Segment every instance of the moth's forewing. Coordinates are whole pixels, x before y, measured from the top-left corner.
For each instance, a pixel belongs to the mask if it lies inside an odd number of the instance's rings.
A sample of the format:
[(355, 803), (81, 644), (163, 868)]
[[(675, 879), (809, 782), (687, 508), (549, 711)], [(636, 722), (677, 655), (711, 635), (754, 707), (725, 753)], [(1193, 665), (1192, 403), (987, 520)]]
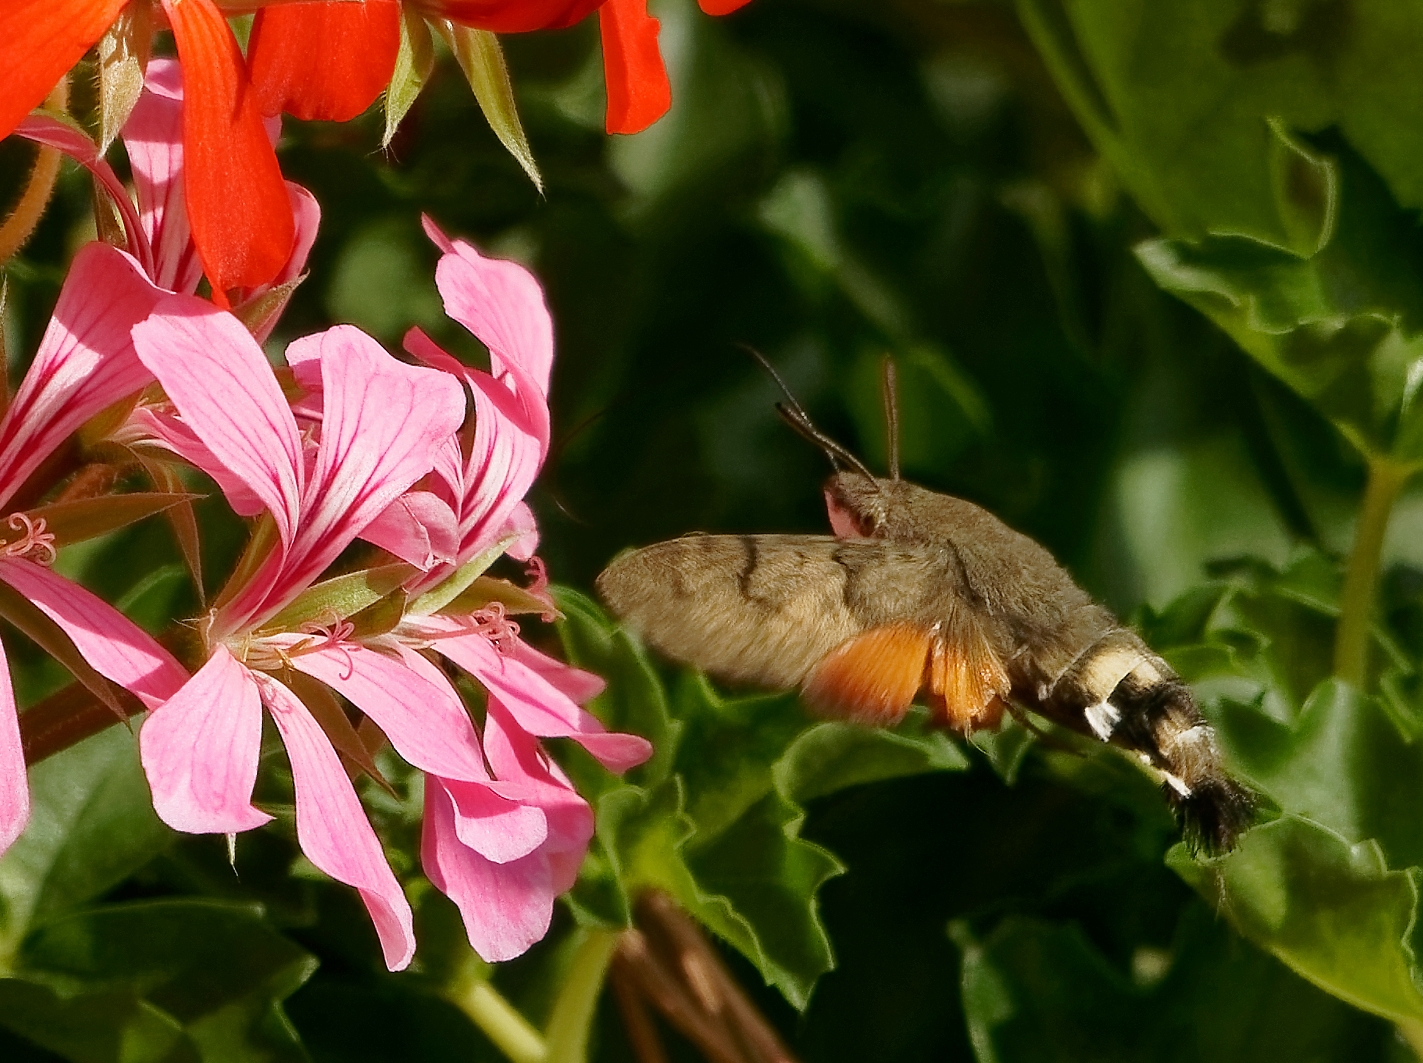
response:
[(906, 613), (924, 609), (926, 568), (933, 562), (927, 551), (886, 550), (884, 543), (799, 535), (690, 535), (633, 551), (616, 559), (597, 581), (598, 590), (611, 609), (663, 654), (699, 667), (718, 677), (776, 688), (798, 686), (814, 666), (845, 641), (880, 623), (906, 619)]

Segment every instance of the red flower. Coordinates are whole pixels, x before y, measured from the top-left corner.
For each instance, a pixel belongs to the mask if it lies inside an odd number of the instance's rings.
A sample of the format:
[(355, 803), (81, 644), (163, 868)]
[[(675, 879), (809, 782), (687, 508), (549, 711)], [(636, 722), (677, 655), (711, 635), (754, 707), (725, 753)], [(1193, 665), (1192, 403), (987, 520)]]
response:
[[(257, 15), (249, 53), (249, 69), (265, 114), (284, 111), (298, 117), (341, 121), (353, 117), (371, 104), (393, 75), (399, 36), (399, 0), (368, 0), (363, 4), (324, 0), (263, 8)], [(671, 98), (670, 85), (658, 46), (659, 21), (647, 13), (646, 0), (402, 0), (408, 6), (429, 19), (444, 19), (497, 34), (569, 27), (597, 9), (602, 36), (608, 102), (606, 124), (608, 133), (634, 133), (646, 128), (667, 112)], [(744, 5), (749, 0), (698, 0), (705, 13), (724, 15)]]
[[(245, 64), (229, 26), (212, 0), (161, 0), (161, 7), (171, 24), (184, 74), (185, 111), (184, 138), (188, 208), (194, 240), (217, 301), (224, 303), (228, 289), (260, 286), (271, 281), (289, 260), (295, 235), (291, 207), (271, 143), (249, 85)], [(59, 79), (101, 38), (131, 0), (2, 0), (0, 10), (0, 137), (8, 136), (29, 111), (40, 104)]]

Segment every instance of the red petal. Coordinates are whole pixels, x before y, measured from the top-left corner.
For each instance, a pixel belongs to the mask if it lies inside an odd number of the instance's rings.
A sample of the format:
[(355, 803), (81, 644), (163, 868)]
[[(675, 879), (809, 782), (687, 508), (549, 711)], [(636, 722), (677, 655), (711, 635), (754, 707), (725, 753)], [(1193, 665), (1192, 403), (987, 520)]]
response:
[(659, 21), (647, 13), (646, 0), (609, 0), (599, 10), (607, 94), (606, 128), (608, 133), (636, 133), (648, 127), (670, 109), (671, 88), (658, 46)]
[(0, 5), (0, 80), (0, 137), (8, 136), (23, 117), (41, 104), (60, 79), (105, 32), (129, 0), (4, 0)]
[(701, 10), (708, 15), (718, 16), (728, 14), (745, 5), (750, 0), (698, 0)]
[(162, 0), (176, 39), (184, 80), (184, 152), (186, 191), (193, 238), (217, 301), (230, 289), (255, 287), (275, 279), (291, 255), (295, 232), (290, 200), (235, 38), (212, 0)]
[(498, 33), (525, 32), (534, 30), (564, 28), (581, 20), (602, 4), (604, 0), (407, 0), (429, 18), (445, 18), (465, 25)]
[(400, 38), (400, 10), (397, 0), (367, 0), (363, 3), (342, 2), (286, 4), (263, 8), (256, 15), (248, 50), (248, 69), (263, 114), (273, 115), (284, 111), (302, 120), (348, 121), (367, 109), (389, 82), (394, 71)]

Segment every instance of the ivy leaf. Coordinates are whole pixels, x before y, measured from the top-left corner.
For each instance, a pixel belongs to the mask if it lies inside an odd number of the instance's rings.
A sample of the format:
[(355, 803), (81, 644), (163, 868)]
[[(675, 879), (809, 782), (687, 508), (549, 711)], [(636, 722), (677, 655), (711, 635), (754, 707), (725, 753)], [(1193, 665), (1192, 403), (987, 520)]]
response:
[(1195, 862), (1180, 845), (1168, 854), (1168, 864), (1205, 897), (1221, 899), (1221, 910), (1241, 934), (1275, 954), (1295, 971), (1339, 998), (1396, 1022), (1423, 1022), (1423, 1003), (1416, 949), (1418, 871), (1391, 871), (1377, 842), (1352, 843), (1338, 833), (1301, 817), (1290, 815), (1246, 833), (1236, 852), (1212, 862)]

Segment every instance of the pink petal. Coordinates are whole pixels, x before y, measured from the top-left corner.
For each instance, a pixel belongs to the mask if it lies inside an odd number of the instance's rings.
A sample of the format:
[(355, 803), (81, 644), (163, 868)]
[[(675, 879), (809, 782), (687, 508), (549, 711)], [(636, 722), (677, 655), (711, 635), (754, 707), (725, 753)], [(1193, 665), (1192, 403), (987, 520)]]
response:
[(136, 358), (129, 331), (150, 313), (162, 296), (146, 279), (132, 258), (102, 243), (92, 243), (79, 250), (62, 288), (55, 310), (30, 369), (0, 423), (0, 502), (7, 500), (66, 437), (97, 412), (148, 385), (153, 376)]
[(288, 585), (299, 590), (314, 580), (369, 523), (431, 469), (438, 448), (459, 429), (465, 413), (464, 395), (457, 381), (443, 372), (399, 363), (370, 338), (353, 326), (338, 326), (305, 341), (320, 343), (323, 390), (323, 425), (298, 543), (285, 573)]
[(144, 89), (123, 130), (122, 137), (131, 165), (143, 229), (154, 250), (154, 281), (169, 291), (188, 294), (195, 292), (203, 270), (192, 240), (183, 185), (182, 100), (181, 75), (176, 59), (157, 57), (149, 62)]
[(529, 561), (537, 551), (540, 538), (535, 517), (527, 503), (521, 501), (512, 508), (502, 527), (495, 534), (495, 542), (517, 536), (505, 551), (510, 557), (520, 561)]
[(7, 850), (23, 831), (30, 815), (30, 803), (26, 769), (14, 694), (3, 644), (0, 644), (0, 854)]
[(511, 800), (495, 792), (489, 785), (442, 778), (441, 783), (456, 806), (455, 832), (460, 841), (494, 863), (504, 864), (528, 855), (544, 844), (548, 836), (547, 816), (540, 807)]
[(220, 645), (202, 668), (176, 694), (144, 720), (139, 737), (142, 763), (152, 792), (155, 811), (173, 829), (193, 833), (235, 833), (258, 827), (272, 818), (251, 805), (261, 746), (261, 704), (253, 674)]
[(189, 425), (171, 408), (140, 405), (131, 413), (124, 427), (127, 442), (141, 442), (166, 448), (185, 461), (212, 477), (235, 513), (244, 518), (256, 517), (267, 509), (266, 504), (240, 479), (223, 465), (201, 439), (196, 436)]
[(447, 504), (432, 492), (413, 490), (405, 493), (388, 506), (361, 532), (360, 538), (385, 550), (425, 571), (441, 563), (454, 563), (458, 550), (458, 528), (455, 515)]
[(31, 115), (21, 121), (15, 132), (26, 139), (58, 149), (88, 169), (106, 192), (120, 214), (130, 251), (141, 265), (144, 273), (152, 277), (154, 272), (154, 255), (145, 230), (124, 186), (108, 163), (99, 155), (97, 146), (81, 131), (63, 121), (41, 115)]
[(0, 558), (0, 579), (28, 599), (62, 629), (88, 663), (102, 675), (135, 694), (150, 710), (171, 699), (189, 680), (188, 675), (168, 651), (124, 615), (88, 591), (44, 567), (22, 559)]
[(573, 887), (594, 831), (593, 812), (558, 767), (543, 752), (538, 742), (520, 728), (497, 697), (490, 696), (485, 724), (485, 746), (490, 765), (498, 778), (519, 783), (533, 794), (547, 817), (549, 837), (539, 852), (548, 858), (555, 893), (565, 892)]
[(393, 971), (407, 967), (416, 947), (411, 908), (384, 855), (382, 847), (331, 744), (299, 699), (279, 682), (266, 675), (262, 679), (262, 693), (288, 752), (296, 793), (296, 820), (299, 845), (310, 861), (334, 879), (357, 889), (374, 923), (388, 968)]
[(606, 682), (599, 676), (577, 668), (549, 656), (532, 647), (522, 640), (515, 640), (507, 654), (537, 673), (549, 683), (581, 706), (601, 694), (606, 689)]
[(652, 745), (641, 736), (608, 732), (598, 720), (536, 670), (513, 655), (500, 653), (484, 636), (476, 634), (457, 634), (462, 630), (459, 620), (435, 615), (419, 620), (420, 627), (445, 633), (435, 644), (435, 649), (486, 685), (506, 706), (524, 732), (543, 737), (571, 737), (611, 771), (621, 773), (645, 761), (652, 754)]
[(158, 379), (185, 422), (219, 462), (252, 490), (273, 514), (282, 543), (290, 548), (299, 518), (304, 469), (297, 426), (268, 361), (254, 339), (232, 315), (190, 296), (169, 296), (150, 317), (132, 330), (139, 357)]
[[(398, 659), (352, 642), (292, 653), (292, 665), (343, 695), (380, 727), (397, 751), (413, 766), (448, 778), (488, 782), (489, 777), (474, 728), (460, 700), (438, 669), (410, 650)], [(295, 647), (301, 640), (312, 641), (316, 636), (291, 635), (272, 641)]]
[(531, 425), (522, 402), (487, 374), (469, 369), (465, 374), (473, 398), (475, 410), (475, 431), (464, 475), (464, 495), (461, 515), (462, 537), (461, 557), (468, 557), (494, 543), (537, 476), (546, 450), (547, 425)]
[(448, 241), (427, 216), (424, 220), (427, 234), (446, 251), (436, 268), (436, 282), (448, 315), (471, 331), (490, 349), (492, 369), (500, 377), (509, 365), (517, 365), (538, 388), (540, 396), (547, 396), (554, 352), (552, 322), (540, 285), (531, 272), (517, 262), (485, 257), (464, 240)]
[(541, 852), (506, 863), (494, 863), (460, 842), (455, 830), (455, 809), (451, 798), (438, 777), (426, 776), (422, 847), (422, 865), (431, 882), (459, 906), (471, 946), (486, 962), (498, 962), (518, 957), (548, 932), (555, 895), (549, 861)]

